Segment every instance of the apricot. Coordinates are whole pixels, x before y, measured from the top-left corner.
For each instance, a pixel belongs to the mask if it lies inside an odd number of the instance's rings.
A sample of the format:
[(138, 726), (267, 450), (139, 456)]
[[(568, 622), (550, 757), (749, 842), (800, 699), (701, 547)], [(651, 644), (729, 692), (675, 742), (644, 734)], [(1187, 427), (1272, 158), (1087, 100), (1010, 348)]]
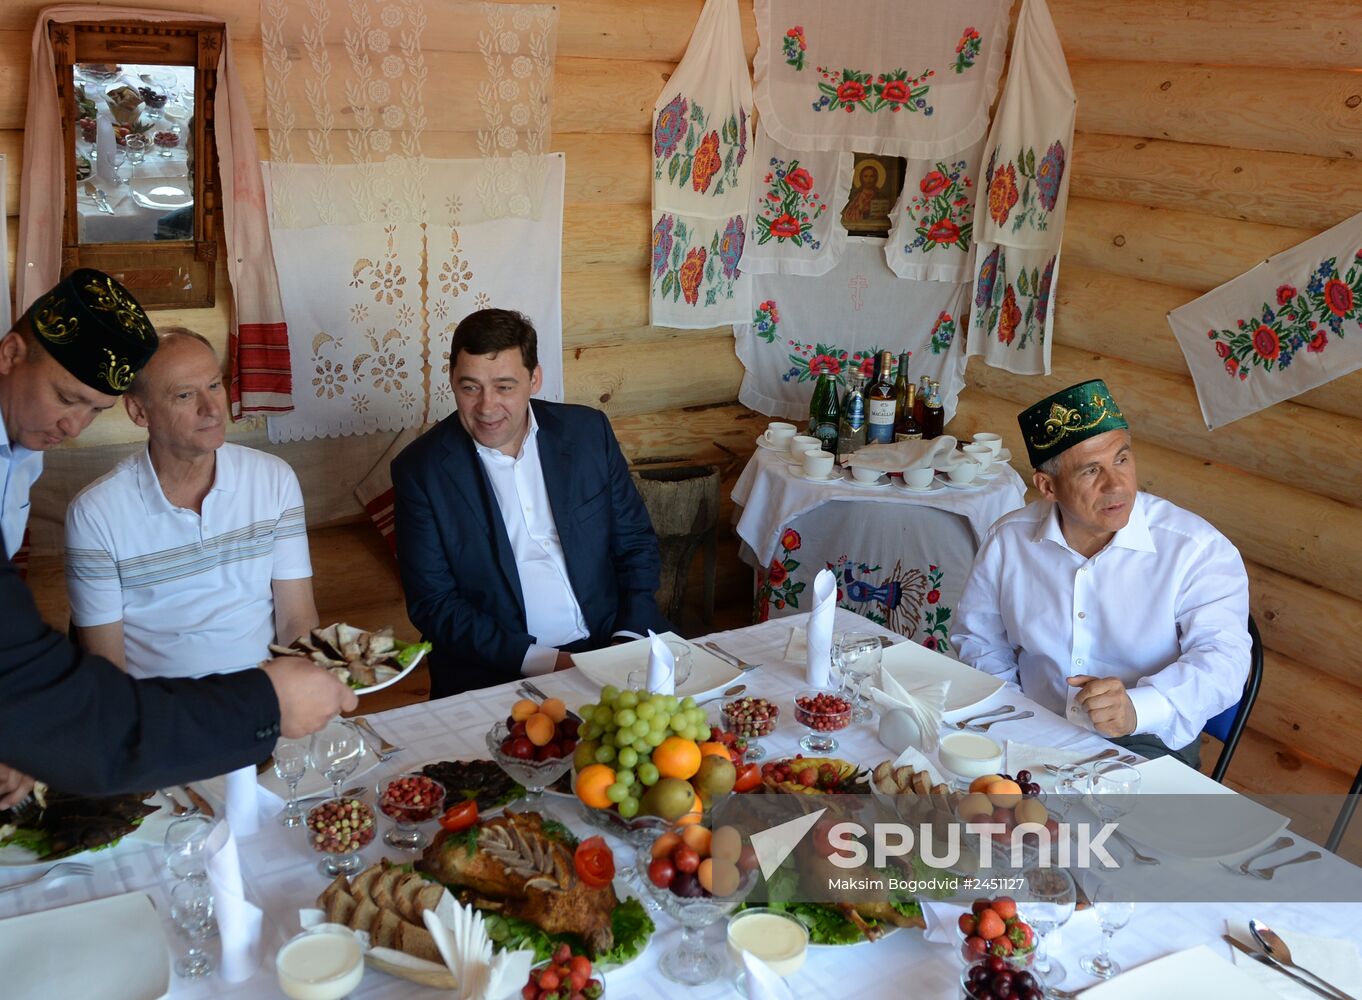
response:
[(982, 789), (994, 805), (1006, 808), (1014, 808), (1022, 799), (1023, 795), (1022, 790), (1016, 782), (1004, 779), (999, 779)]
[(511, 710), (511, 716), (513, 721), (520, 722), (528, 720), (529, 718), (540, 711), (539, 707), (534, 701), (527, 699), (522, 699), (515, 702)]
[(687, 826), (681, 833), (681, 837), (684, 843), (696, 851), (702, 859), (710, 857), (711, 849), (712, 834), (709, 828), (699, 825)]
[(991, 816), (993, 809), (993, 805), (988, 795), (978, 792), (974, 792), (965, 796), (958, 808), (958, 813), (962, 821), (969, 822), (974, 820)]
[(1014, 818), (1017, 823), (1032, 823), (1044, 825), (1049, 818), (1048, 810), (1041, 802), (1033, 798), (1026, 798), (1017, 804), (1014, 810)]
[(999, 781), (1003, 780), (1001, 776), (996, 774), (989, 774), (978, 777), (971, 782), (968, 790), (972, 793), (985, 791), (988, 786)]
[(567, 711), (565, 703), (561, 700), (556, 698), (546, 698), (538, 708), (539, 711), (546, 715), (556, 724), (562, 721), (566, 717)]
[(659, 836), (653, 845), (651, 852), (652, 859), (670, 856), (674, 849), (682, 843), (682, 837), (676, 832), (667, 832)]
[(526, 735), (535, 746), (543, 746), (552, 741), (556, 728), (552, 719), (546, 714), (538, 712), (525, 719)]

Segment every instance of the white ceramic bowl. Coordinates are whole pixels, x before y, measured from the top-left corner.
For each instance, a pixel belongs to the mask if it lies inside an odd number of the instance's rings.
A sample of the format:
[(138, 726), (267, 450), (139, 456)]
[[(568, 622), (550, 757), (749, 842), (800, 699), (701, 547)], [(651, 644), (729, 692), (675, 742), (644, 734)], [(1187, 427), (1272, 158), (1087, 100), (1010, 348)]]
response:
[(1004, 748), (997, 742), (982, 734), (960, 732), (947, 735), (940, 742), (938, 755), (941, 764), (953, 773), (963, 778), (970, 779), (997, 772), (1003, 766)]
[(963, 485), (971, 483), (980, 472), (980, 465), (971, 458), (965, 458), (956, 462), (947, 469), (947, 474), (951, 481)]
[(906, 485), (915, 489), (924, 489), (932, 483), (935, 471), (931, 466), (920, 468), (903, 470), (903, 478)]
[(995, 457), (1001, 452), (1003, 441), (1001, 435), (987, 432), (982, 432), (972, 435), (972, 440), (974, 444), (984, 445), (990, 448)]
[(819, 449), (804, 451), (802, 458), (802, 466), (804, 474), (811, 478), (826, 478), (830, 476), (833, 470), (835, 458), (831, 453)]
[(882, 471), (878, 469), (866, 468), (855, 466), (851, 466), (852, 477), (858, 482), (869, 483), (877, 481), (882, 476)]

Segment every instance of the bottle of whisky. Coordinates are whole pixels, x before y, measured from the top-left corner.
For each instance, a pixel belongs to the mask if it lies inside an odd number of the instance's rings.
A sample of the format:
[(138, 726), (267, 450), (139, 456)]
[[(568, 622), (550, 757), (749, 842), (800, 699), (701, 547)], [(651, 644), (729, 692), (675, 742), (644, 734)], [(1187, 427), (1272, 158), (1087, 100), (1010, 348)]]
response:
[(908, 370), (911, 357), (911, 351), (903, 351), (899, 357), (894, 383), (895, 401), (895, 426), (902, 419), (904, 406), (911, 404), (910, 393), (912, 384), (908, 376)]
[(939, 383), (933, 380), (930, 385), (927, 401), (924, 405), (924, 414), (922, 424), (922, 435), (924, 439), (933, 439), (942, 435), (944, 428), (944, 412), (940, 395)]
[(896, 403), (895, 387), (890, 375), (894, 365), (894, 357), (891, 351), (881, 351), (877, 364), (878, 378), (866, 391), (867, 415), (868, 419), (866, 441), (871, 444), (893, 442)]
[(807, 434), (820, 440), (823, 450), (835, 454), (837, 449), (838, 427), (840, 414), (836, 375), (825, 370), (820, 373), (811, 406), (811, 420)]
[(843, 400), (836, 442), (836, 454), (839, 459), (848, 458), (867, 443), (867, 403), (864, 391), (864, 377), (858, 374), (851, 377), (851, 386)]
[(924, 374), (920, 379), (915, 402), (914, 417), (919, 426), (923, 425), (924, 412), (930, 386), (931, 379)]
[(896, 392), (896, 419), (894, 429), (894, 441), (917, 440), (922, 438), (922, 427), (915, 415), (917, 396), (917, 388), (906, 375), (911, 352), (904, 351), (900, 358), (898, 376), (895, 384)]

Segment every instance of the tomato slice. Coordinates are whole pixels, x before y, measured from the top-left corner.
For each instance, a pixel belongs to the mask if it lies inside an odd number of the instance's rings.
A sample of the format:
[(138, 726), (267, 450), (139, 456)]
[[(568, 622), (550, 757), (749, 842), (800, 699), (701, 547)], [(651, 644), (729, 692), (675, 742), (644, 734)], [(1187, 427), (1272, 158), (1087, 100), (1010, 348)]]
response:
[(614, 857), (610, 849), (601, 836), (593, 836), (580, 843), (574, 855), (574, 868), (581, 881), (590, 888), (600, 888), (606, 886), (613, 880), (615, 873)]
[(477, 804), (475, 800), (469, 800), (457, 804), (449, 808), (440, 818), (439, 823), (444, 830), (454, 832), (464, 830), (477, 822), (478, 818)]
[(762, 775), (759, 765), (751, 763), (743, 766), (739, 769), (734, 786), (735, 791), (741, 793), (750, 791), (762, 785)]

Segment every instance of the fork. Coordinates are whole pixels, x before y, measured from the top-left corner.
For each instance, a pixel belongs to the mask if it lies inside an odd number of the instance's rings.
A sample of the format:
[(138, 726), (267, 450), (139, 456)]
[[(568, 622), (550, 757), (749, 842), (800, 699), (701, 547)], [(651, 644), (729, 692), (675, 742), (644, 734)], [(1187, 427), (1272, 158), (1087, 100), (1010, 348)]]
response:
[(956, 728), (961, 730), (978, 733), (986, 733), (994, 725), (1005, 722), (1018, 721), (1034, 717), (1034, 712), (1027, 711), (1021, 713), (992, 720), (988, 722), (976, 725), (968, 725), (957, 723)]
[[(541, 702), (548, 700), (548, 696), (540, 689), (529, 681), (525, 680), (520, 683), (520, 689), (529, 696), (537, 699)], [(566, 715), (569, 718), (575, 719), (579, 724), (585, 721), (577, 713), (571, 710), (567, 710)]]
[(1137, 864), (1146, 865), (1157, 865), (1161, 863), (1159, 858), (1143, 854), (1127, 837), (1118, 831), (1113, 831), (1113, 836), (1127, 847), (1132, 852), (1132, 858)]
[(1264, 881), (1272, 879), (1277, 870), (1291, 865), (1319, 860), (1322, 856), (1321, 852), (1312, 850), (1301, 856), (1261, 869), (1245, 869), (1242, 873)]
[(732, 665), (744, 672), (760, 668), (763, 664), (745, 662), (739, 657), (723, 649), (712, 641), (707, 641), (700, 644), (716, 653)]
[(1292, 845), (1295, 841), (1290, 837), (1284, 836), (1279, 838), (1271, 845), (1255, 853), (1241, 863), (1236, 865), (1220, 862), (1221, 866), (1232, 873), (1244, 875), (1251, 875), (1251, 866), (1262, 858)]
[(375, 730), (364, 716), (356, 716), (351, 720), (368, 734), (378, 741), (378, 746), (374, 747), (375, 753), (381, 762), (385, 762), (405, 749), (405, 747), (391, 743)]
[(0, 893), (32, 884), (51, 876), (63, 877), (69, 875), (87, 877), (94, 875), (94, 868), (87, 864), (76, 862), (60, 862), (50, 867), (38, 875), (23, 881), (10, 884), (0, 887)]

